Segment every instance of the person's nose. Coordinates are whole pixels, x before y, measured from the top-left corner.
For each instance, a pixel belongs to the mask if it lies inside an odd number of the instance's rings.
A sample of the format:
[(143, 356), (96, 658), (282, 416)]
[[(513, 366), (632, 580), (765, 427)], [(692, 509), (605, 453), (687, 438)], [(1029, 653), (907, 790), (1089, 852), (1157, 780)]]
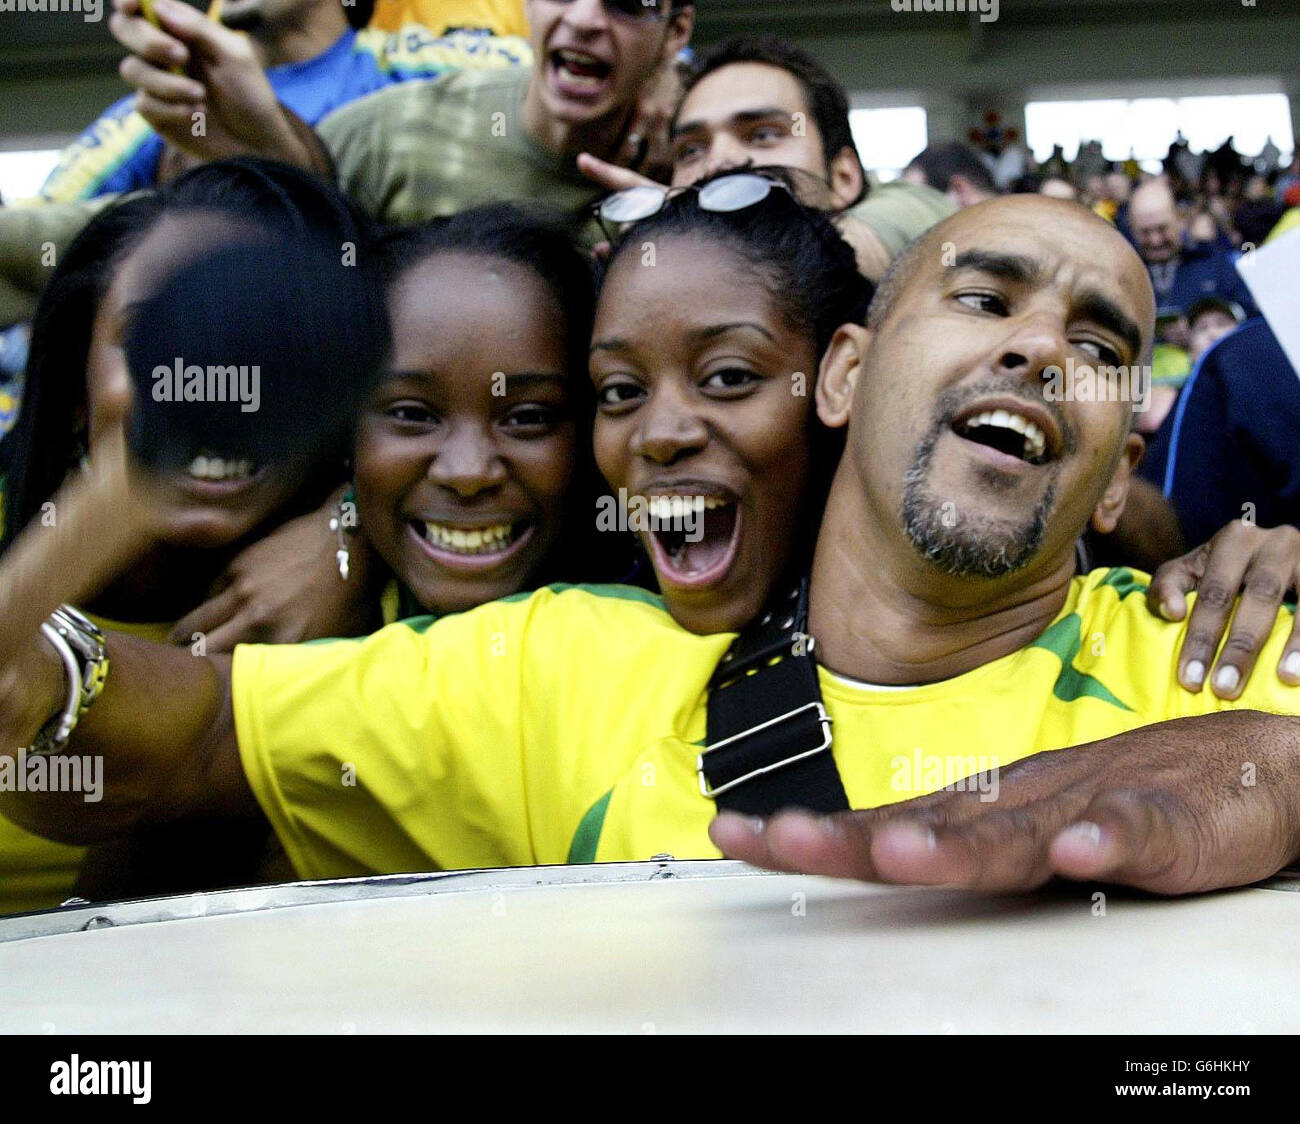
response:
[(1054, 367), (1064, 371), (1069, 347), (1063, 321), (1046, 310), (1020, 316), (1011, 322), (1008, 332), (999, 343), (994, 360), (994, 373), (1001, 376), (1012, 376), (1037, 384), (1047, 369)]
[(701, 179), (729, 170), (737, 170), (751, 163), (751, 155), (739, 139), (726, 132), (718, 132), (711, 140), (704, 166), (699, 175)]
[(632, 443), (632, 452), (660, 465), (672, 464), (704, 448), (708, 441), (708, 428), (703, 419), (680, 394), (662, 390), (653, 394), (641, 411)]
[(430, 465), (429, 476), (434, 482), (454, 492), (462, 498), (469, 498), (500, 485), (507, 478), (506, 468), (489, 434), (479, 425), (454, 426), (441, 443)]
[(562, 22), (575, 32), (586, 33), (594, 33), (607, 28), (607, 17), (603, 0), (573, 0), (565, 5)]

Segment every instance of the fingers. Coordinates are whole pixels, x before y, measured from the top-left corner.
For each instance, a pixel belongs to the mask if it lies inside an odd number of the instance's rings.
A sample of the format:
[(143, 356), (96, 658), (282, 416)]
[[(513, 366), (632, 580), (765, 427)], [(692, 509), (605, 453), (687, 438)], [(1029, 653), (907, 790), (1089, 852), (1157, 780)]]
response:
[(648, 186), (663, 187), (653, 180), (634, 171), (600, 159), (588, 153), (583, 153), (578, 156), (577, 162), (579, 170), (590, 179), (612, 192), (639, 186)]
[(195, 632), (207, 634), (230, 620), (236, 614), (243, 599), (242, 593), (233, 584), (206, 601), (175, 624), (168, 638), (169, 643), (189, 645)]
[(174, 131), (181, 128), (187, 136), (195, 112), (200, 109), (202, 103), (196, 104), (179, 103), (160, 100), (149, 94), (141, 93), (136, 96), (135, 109), (153, 128), (167, 139), (175, 139)]
[(109, 18), (109, 30), (115, 39), (141, 60), (163, 69), (187, 64), (190, 57), (189, 49), (175, 36), (154, 26), (141, 16), (125, 13), (120, 9)]
[(713, 823), (709, 834), (725, 855), (768, 869), (884, 883), (948, 886), (995, 892), (1030, 890), (1042, 885), (1053, 875), (1048, 846), (1067, 815), (1061, 801), (1047, 801), (1023, 808), (986, 810), (984, 815), (961, 824), (946, 824), (926, 813), (899, 815), (882, 822), (874, 812), (856, 812), (821, 818), (805, 812), (782, 812), (767, 822), (724, 814)]
[(1169, 621), (1180, 621), (1185, 618), (1187, 610), (1186, 595), (1194, 590), (1204, 574), (1206, 561), (1210, 553), (1208, 544), (1164, 564), (1156, 571), (1147, 593), (1148, 611)]
[(1279, 662), (1278, 669), (1279, 678), (1289, 685), (1300, 686), (1300, 616), (1297, 616)]
[(767, 869), (873, 881), (877, 880), (870, 853), (870, 830), (866, 825), (871, 813), (847, 813), (835, 816), (819, 816), (803, 811), (785, 811), (767, 820), (723, 812), (710, 824), (710, 837), (725, 856)]
[[(1218, 697), (1231, 700), (1239, 697), (1252, 673), (1259, 655), (1272, 634), (1282, 602), (1293, 584), (1297, 563), (1300, 558), (1300, 531), (1287, 527), (1261, 532), (1260, 545), (1248, 565), (1228, 635), (1209, 679), (1213, 691)], [(1189, 632), (1196, 627), (1199, 602), (1192, 614)]]
[(998, 893), (1033, 890), (1053, 877), (1048, 846), (1064, 819), (1063, 801), (1050, 800), (1018, 808), (989, 810), (982, 816), (961, 824), (928, 828), (916, 823), (897, 821), (879, 828), (872, 842), (872, 857), (881, 882), (939, 885)]
[(170, 104), (183, 104), (190, 108), (204, 99), (206, 91), (201, 83), (185, 75), (162, 70), (133, 55), (129, 55), (119, 63), (119, 73), (124, 80), (142, 94), (147, 94), (158, 102)]
[(245, 606), (228, 621), (205, 636), (205, 651), (209, 654), (233, 652), (237, 645), (243, 643), (279, 643), (263, 613), (251, 606)]
[(1099, 794), (1073, 823), (1057, 833), (1050, 846), (1050, 861), (1056, 873), (1068, 879), (1113, 882), (1167, 895), (1212, 888), (1199, 872), (1203, 865), (1200, 839), (1195, 831), (1177, 831), (1168, 804), (1151, 796), (1128, 791), (1113, 791)]
[(1197, 602), (1191, 613), (1179, 659), (1178, 681), (1188, 690), (1198, 693), (1205, 684), (1250, 563), (1257, 541), (1252, 533), (1257, 530), (1241, 524), (1231, 524), (1217, 535), (1208, 546), (1203, 575), (1197, 587)]

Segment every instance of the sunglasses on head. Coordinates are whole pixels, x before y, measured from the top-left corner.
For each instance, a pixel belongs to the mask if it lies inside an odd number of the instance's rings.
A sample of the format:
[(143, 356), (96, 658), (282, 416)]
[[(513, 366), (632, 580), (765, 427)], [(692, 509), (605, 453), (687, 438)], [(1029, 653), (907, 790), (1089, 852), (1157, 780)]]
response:
[[(671, 199), (685, 193), (696, 192), (699, 209), (715, 213), (735, 213), (762, 203), (776, 190), (784, 191), (798, 203), (803, 192), (796, 189), (795, 169), (773, 168), (747, 170), (719, 176), (703, 184), (674, 188), (647, 185), (634, 187), (611, 195), (593, 205), (594, 215), (611, 243), (615, 242), (622, 228), (661, 213)], [(804, 172), (809, 179), (826, 187), (825, 182)]]
[[(629, 19), (644, 20), (655, 20), (663, 18), (667, 13), (672, 0), (602, 0), (603, 6), (609, 14)], [(571, 3), (573, 0), (552, 0), (558, 3)]]

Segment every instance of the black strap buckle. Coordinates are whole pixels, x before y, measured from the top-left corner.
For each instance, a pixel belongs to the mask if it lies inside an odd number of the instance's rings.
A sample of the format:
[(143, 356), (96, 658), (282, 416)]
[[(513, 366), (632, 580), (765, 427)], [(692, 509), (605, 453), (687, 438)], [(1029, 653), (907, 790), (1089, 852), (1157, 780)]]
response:
[(720, 809), (765, 816), (785, 807), (801, 807), (824, 813), (847, 809), (848, 804), (832, 753), (832, 721), (823, 703), (811, 637), (806, 634), (808, 588), (806, 579), (773, 601), (768, 610), (744, 629), (720, 663), (709, 683), (707, 744), (696, 760), (701, 795), (716, 801)]
[[(795, 762), (828, 750), (832, 746), (831, 719), (821, 701), (810, 702), (707, 746), (696, 761), (702, 795), (712, 799), (756, 777), (773, 772)], [(753, 768), (739, 776), (717, 785), (711, 785), (705, 771), (706, 756), (725, 751), (752, 737), (793, 719), (808, 711), (813, 712), (813, 717), (822, 735), (821, 743), (808, 749), (798, 749), (779, 760), (768, 762)], [(718, 758), (711, 758), (710, 765), (718, 762)]]

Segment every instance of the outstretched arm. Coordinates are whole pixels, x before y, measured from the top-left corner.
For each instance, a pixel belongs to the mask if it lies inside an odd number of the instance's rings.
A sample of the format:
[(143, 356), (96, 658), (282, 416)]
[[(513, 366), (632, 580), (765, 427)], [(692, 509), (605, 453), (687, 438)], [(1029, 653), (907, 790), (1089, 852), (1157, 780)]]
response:
[(1161, 723), (1091, 744), (1028, 758), (1001, 772), (998, 801), (985, 802), (983, 793), (946, 791), (885, 808), (818, 817), (802, 812), (783, 812), (765, 822), (723, 813), (712, 824), (709, 834), (726, 856), (773, 869), (881, 882), (944, 885), (1000, 892), (1031, 890), (1055, 877), (1122, 884), (1161, 894), (1176, 895), (1247, 884), (1268, 877), (1300, 858), (1300, 718), (1239, 710)]

